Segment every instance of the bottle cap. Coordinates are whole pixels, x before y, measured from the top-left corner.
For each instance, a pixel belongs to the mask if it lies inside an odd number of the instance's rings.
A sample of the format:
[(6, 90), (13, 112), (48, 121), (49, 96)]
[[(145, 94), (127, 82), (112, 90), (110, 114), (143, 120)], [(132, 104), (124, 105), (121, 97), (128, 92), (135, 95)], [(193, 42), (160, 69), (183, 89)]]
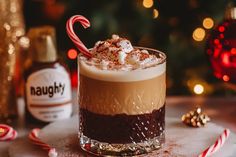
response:
[(227, 19), (236, 19), (236, 7), (232, 8), (230, 8), (226, 10), (225, 17)]
[(30, 53), (32, 57), (33, 61), (42, 62), (53, 62), (57, 60), (57, 55), (55, 37), (55, 30), (53, 27), (49, 26), (41, 26), (43, 27), (39, 27), (31, 28), (28, 33), (28, 36), (30, 40)]
[(227, 7), (226, 6), (225, 17), (227, 19), (236, 19), (236, 4), (234, 3), (229, 3)]

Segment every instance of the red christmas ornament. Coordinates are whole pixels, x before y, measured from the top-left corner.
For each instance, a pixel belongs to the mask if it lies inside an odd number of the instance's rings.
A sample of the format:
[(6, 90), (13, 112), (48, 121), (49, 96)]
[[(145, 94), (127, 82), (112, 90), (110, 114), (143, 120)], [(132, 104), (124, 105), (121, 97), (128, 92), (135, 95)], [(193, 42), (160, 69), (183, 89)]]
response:
[(206, 50), (209, 57), (212, 68), (213, 68), (214, 74), (217, 78), (221, 79), (226, 82), (230, 81), (231, 82), (236, 82), (236, 7), (234, 7), (226, 10), (226, 17), (212, 32), (208, 38), (207, 44), (207, 48)]

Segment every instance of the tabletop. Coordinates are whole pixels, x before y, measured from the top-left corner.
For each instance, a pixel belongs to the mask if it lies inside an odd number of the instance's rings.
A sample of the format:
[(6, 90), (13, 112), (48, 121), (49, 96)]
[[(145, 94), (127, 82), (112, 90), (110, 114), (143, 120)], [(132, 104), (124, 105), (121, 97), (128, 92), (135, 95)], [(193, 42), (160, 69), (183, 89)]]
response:
[[(236, 97), (227, 98), (225, 97), (203, 97), (197, 96), (193, 97), (173, 96), (168, 96), (166, 102), (166, 116), (169, 117), (179, 117), (180, 120), (182, 115), (183, 114), (193, 109), (197, 106), (200, 106), (204, 112), (208, 114), (212, 121), (213, 122), (230, 129), (231, 131), (236, 132)], [(12, 126), (17, 130), (19, 134), (18, 138), (27, 138), (27, 135), (31, 128), (32, 130), (32, 126), (27, 125), (24, 120), (24, 106), (23, 99), (18, 99), (18, 108), (19, 114), (18, 119), (12, 122)], [(11, 146), (11, 142), (1, 142), (0, 147), (0, 153), (1, 157), (8, 157), (8, 148), (10, 144)], [(75, 105), (75, 110), (73, 111), (76, 111), (77, 105)], [(76, 102), (74, 99), (74, 104), (76, 104)], [(42, 126), (37, 126), (40, 127), (44, 127)], [(74, 97), (76, 97), (75, 94)]]

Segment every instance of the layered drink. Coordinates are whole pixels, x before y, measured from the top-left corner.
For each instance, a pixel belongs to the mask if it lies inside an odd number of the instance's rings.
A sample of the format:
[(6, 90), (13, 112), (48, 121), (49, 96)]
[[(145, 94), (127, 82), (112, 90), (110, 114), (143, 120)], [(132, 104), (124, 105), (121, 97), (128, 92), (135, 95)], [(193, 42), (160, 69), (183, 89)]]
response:
[(79, 104), (80, 126), (79, 136), (80, 140), (80, 144), (83, 149), (92, 153), (102, 155), (135, 155), (148, 152), (160, 148), (164, 140), (165, 116), (165, 106), (166, 84), (165, 78), (166, 72), (166, 58), (164, 54), (156, 50), (132, 46), (129, 40), (122, 38), (117, 35), (113, 35), (112, 38), (105, 41), (98, 41), (90, 51), (92, 57), (90, 58), (80, 55), (78, 60), (79, 70)]

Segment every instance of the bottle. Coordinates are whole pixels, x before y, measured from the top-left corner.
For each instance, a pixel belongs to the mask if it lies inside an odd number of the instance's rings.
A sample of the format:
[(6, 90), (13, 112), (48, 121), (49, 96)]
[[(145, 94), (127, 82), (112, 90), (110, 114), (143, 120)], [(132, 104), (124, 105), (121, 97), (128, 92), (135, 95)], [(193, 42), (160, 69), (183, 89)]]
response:
[(206, 46), (206, 51), (210, 61), (215, 77), (216, 77), (226, 82), (228, 82), (235, 83), (236, 81), (236, 32), (236, 5), (234, 4), (235, 5), (230, 4), (226, 9), (225, 14), (225, 18), (217, 25), (213, 31), (209, 34)]
[(35, 123), (39, 122), (43, 123), (47, 123), (71, 117), (72, 111), (72, 104), (71, 85), (70, 76), (68, 70), (63, 62), (58, 59), (57, 53), (55, 45), (55, 31), (53, 27), (47, 26), (35, 28), (30, 29), (28, 34), (30, 41), (30, 52), (32, 59), (32, 64), (26, 69), (24, 74), (25, 84), (25, 91), (26, 113), (26, 121)]

